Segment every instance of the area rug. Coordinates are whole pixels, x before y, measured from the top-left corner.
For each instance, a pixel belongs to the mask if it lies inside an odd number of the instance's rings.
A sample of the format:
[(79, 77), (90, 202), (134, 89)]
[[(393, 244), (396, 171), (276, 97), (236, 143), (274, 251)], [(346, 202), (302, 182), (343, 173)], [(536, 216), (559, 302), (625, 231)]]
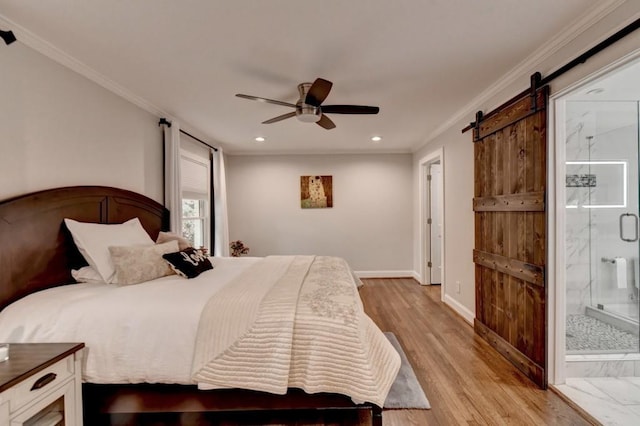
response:
[(385, 401), (383, 409), (431, 409), (430, 404), (399, 342), (394, 334), (390, 332), (384, 332), (385, 335), (400, 355), (401, 361), (401, 367)]

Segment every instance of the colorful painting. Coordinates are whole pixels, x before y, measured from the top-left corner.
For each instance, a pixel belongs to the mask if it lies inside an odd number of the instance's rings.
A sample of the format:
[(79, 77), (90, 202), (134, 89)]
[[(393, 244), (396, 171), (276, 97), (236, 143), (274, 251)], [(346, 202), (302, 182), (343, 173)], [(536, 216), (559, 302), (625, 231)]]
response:
[(300, 181), (301, 207), (304, 208), (329, 208), (333, 207), (332, 180), (332, 176), (301, 176)]

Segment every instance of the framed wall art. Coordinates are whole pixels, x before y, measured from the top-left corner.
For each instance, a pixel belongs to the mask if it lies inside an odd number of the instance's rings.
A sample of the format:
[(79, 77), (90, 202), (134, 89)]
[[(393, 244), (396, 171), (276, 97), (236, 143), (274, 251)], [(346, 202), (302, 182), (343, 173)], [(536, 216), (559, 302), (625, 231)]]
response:
[(305, 209), (310, 208), (333, 208), (332, 176), (300, 176), (300, 188), (301, 208)]

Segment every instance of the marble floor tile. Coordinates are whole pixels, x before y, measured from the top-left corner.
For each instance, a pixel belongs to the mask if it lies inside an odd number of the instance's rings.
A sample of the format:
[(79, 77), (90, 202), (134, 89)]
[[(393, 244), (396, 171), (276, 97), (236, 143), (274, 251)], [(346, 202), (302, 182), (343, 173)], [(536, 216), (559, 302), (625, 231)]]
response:
[[(640, 388), (640, 381), (640, 377), (622, 377), (621, 379), (629, 382), (639, 387)], [(640, 392), (640, 389), (637, 390)]]
[[(640, 404), (624, 405), (617, 401), (610, 395), (598, 386), (600, 384), (596, 379), (596, 384), (590, 382), (593, 378), (587, 379), (572, 378), (566, 380), (565, 384), (556, 386), (557, 389), (604, 425), (607, 426), (636, 426), (640, 424)], [(607, 383), (607, 388), (613, 393), (618, 392), (621, 388), (616, 386), (623, 386), (627, 385), (635, 387), (635, 384), (628, 381), (624, 383), (617, 385)], [(634, 398), (625, 398), (628, 402)]]
[(598, 378), (585, 378), (585, 380), (609, 396), (621, 405), (640, 405), (640, 387), (630, 381), (623, 379), (625, 378), (605, 377), (600, 377)]
[(567, 378), (565, 384), (556, 386), (557, 388), (562, 390), (562, 392), (573, 399), (574, 395), (578, 399), (587, 399), (590, 401), (599, 401), (603, 402), (616, 403), (616, 401), (608, 395), (586, 380), (581, 378)]

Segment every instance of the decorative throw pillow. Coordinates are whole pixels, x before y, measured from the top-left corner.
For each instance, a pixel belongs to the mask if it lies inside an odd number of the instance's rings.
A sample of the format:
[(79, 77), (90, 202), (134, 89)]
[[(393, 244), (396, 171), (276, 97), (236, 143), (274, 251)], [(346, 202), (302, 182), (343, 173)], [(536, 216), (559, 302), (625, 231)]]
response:
[(115, 278), (114, 283), (121, 285), (128, 285), (135, 284), (173, 274), (172, 270), (162, 258), (164, 254), (173, 252), (178, 249), (178, 242), (174, 240), (166, 243), (149, 246), (144, 245), (140, 246), (115, 246), (109, 247), (115, 270)]
[(89, 265), (93, 267), (101, 276), (104, 282), (109, 283), (113, 282), (115, 271), (108, 248), (112, 246), (153, 245), (154, 243), (142, 226), (137, 217), (121, 224), (102, 224), (79, 222), (65, 217), (64, 222), (71, 233), (75, 244)]
[(163, 257), (175, 272), (178, 275), (188, 278), (195, 278), (203, 272), (207, 270), (213, 269), (213, 266), (205, 254), (200, 250), (191, 247), (181, 251), (173, 253), (164, 254)]
[(175, 233), (171, 232), (160, 232), (156, 241), (157, 244), (159, 244), (174, 240), (178, 241), (179, 250), (184, 250), (192, 246), (191, 242), (185, 238)]

